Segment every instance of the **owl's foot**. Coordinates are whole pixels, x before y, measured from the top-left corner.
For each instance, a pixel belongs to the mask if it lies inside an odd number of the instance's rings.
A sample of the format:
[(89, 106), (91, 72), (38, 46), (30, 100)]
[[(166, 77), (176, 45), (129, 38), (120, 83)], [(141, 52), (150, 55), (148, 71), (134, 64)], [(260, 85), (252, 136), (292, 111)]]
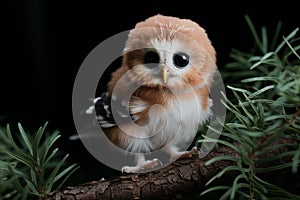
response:
[(156, 167), (157, 166), (162, 165), (162, 164), (158, 159), (155, 159), (151, 160), (146, 160), (146, 161), (135, 166), (126, 166), (122, 167), (122, 170), (121, 168), (122, 173), (135, 173), (140, 172), (146, 169), (151, 169)]
[(137, 165), (135, 166), (125, 166), (121, 168), (122, 173), (136, 173), (141, 172), (147, 169), (151, 169), (162, 165), (161, 161), (160, 161), (157, 159), (149, 160), (145, 160), (145, 157), (142, 155), (138, 155), (136, 159), (137, 159)]
[(179, 158), (189, 158), (193, 156), (194, 155), (198, 155), (199, 153), (198, 149), (197, 147), (193, 147), (190, 151), (178, 151), (176, 147), (171, 146), (166, 149), (166, 151), (170, 156), (170, 160), (173, 161), (177, 160)]
[(198, 155), (199, 153), (198, 148), (197, 147), (193, 147), (190, 151), (186, 151), (182, 152), (182, 155), (178, 158), (189, 158), (193, 156), (194, 155)]

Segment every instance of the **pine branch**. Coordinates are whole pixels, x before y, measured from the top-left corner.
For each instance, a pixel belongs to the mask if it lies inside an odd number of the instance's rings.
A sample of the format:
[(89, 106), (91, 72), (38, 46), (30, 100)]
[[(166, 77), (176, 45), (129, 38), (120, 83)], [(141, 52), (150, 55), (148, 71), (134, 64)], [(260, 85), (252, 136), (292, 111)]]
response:
[[(188, 159), (180, 159), (173, 163), (159, 170), (143, 174), (127, 174), (117, 177), (101, 181), (94, 181), (76, 186), (71, 186), (57, 192), (53, 193), (48, 196), (49, 200), (68, 199), (72, 199), (76, 200), (83, 199), (141, 199), (179, 199), (187, 195), (195, 194), (196, 195), (207, 189), (207, 182), (213, 177), (227, 167), (231, 167), (236, 165), (236, 162), (229, 160), (220, 160), (210, 164), (206, 163), (211, 159), (221, 156), (230, 156), (238, 159), (239, 157), (238, 153), (231, 148), (225, 146), (216, 148), (205, 157), (199, 160), (198, 155)], [(278, 152), (282, 153), (296, 150), (297, 141), (290, 139), (279, 139), (265, 148), (271, 148), (278, 145), (287, 143), (291, 144), (292, 148), (285, 147), (276, 150), (270, 151), (262, 156), (258, 156), (258, 159), (276, 156)], [(238, 172), (233, 170), (227, 172), (220, 178), (216, 179), (215, 185), (230, 185), (235, 177), (237, 176)], [(293, 157), (287, 156), (278, 160), (260, 165), (258, 163), (256, 167), (261, 168), (291, 163)], [(278, 171), (278, 174), (287, 173), (292, 174), (291, 167)], [(263, 177), (274, 176), (275, 172), (270, 172), (268, 173), (264, 173)], [(235, 143), (234, 146), (239, 147), (240, 143)]]
[(7, 124), (6, 133), (0, 129), (0, 141), (3, 142), (0, 146), (0, 154), (1, 158), (0, 163), (0, 200), (4, 199), (38, 199), (42, 200), (47, 198), (47, 194), (60, 188), (61, 188), (67, 179), (79, 167), (75, 164), (65, 168), (66, 161), (68, 154), (61, 159), (57, 156), (58, 148), (53, 149), (53, 145), (60, 136), (58, 132), (54, 132), (50, 135), (45, 137), (45, 131), (47, 123), (42, 127), (39, 128), (35, 135), (33, 135), (26, 131), (24, 129), (20, 123), (18, 125), (19, 133), (15, 134)]

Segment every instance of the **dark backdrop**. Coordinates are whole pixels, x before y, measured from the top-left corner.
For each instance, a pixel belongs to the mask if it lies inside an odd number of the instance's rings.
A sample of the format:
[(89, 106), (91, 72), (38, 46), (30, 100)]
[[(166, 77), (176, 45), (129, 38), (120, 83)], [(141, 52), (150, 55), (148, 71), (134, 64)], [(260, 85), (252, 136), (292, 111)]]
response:
[(299, 8), (288, 1), (239, 1), (239, 3), (216, 1), (190, 1), (186, 0), (178, 1), (140, 1), (127, 5), (126, 1), (53, 1), (31, 0), (23, 1), (12, 1), (2, 6), (3, 21), (1, 31), (4, 35), (2, 37), (2, 60), (0, 70), (0, 116), (4, 116), (0, 124), (10, 123), (13, 127), (20, 121), (28, 130), (35, 130), (48, 120), (50, 130), (59, 129), (62, 135), (61, 148), (70, 153), (72, 158), (81, 165), (83, 170), (98, 174), (97, 168), (100, 164), (96, 161), (85, 151), (80, 142), (68, 142), (67, 137), (76, 133), (72, 116), (72, 87), (78, 69), (89, 52), (102, 41), (115, 34), (133, 28), (136, 23), (150, 16), (157, 14), (171, 15), (184, 18), (189, 18), (197, 22), (205, 28), (217, 52), (218, 65), (221, 69), (226, 62), (230, 61), (229, 54), (231, 48), (246, 50), (254, 43), (244, 17), (247, 13), (258, 28), (265, 24), (272, 33), (280, 19), (283, 23), (283, 33), (288, 33), (299, 26)]

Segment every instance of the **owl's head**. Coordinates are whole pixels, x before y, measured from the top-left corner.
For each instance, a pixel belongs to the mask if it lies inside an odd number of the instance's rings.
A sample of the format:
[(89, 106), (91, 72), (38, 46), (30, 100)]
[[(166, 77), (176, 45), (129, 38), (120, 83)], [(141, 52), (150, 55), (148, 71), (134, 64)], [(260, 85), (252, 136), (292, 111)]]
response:
[(123, 66), (127, 67), (131, 81), (135, 81), (142, 85), (146, 85), (150, 87), (165, 87), (173, 89), (185, 89), (188, 87), (197, 87), (204, 84), (209, 86), (212, 80), (213, 74), (216, 68), (216, 53), (204, 29), (200, 27), (197, 23), (187, 19), (181, 19), (174, 17), (159, 15), (155, 15), (138, 24), (130, 32), (123, 53)]

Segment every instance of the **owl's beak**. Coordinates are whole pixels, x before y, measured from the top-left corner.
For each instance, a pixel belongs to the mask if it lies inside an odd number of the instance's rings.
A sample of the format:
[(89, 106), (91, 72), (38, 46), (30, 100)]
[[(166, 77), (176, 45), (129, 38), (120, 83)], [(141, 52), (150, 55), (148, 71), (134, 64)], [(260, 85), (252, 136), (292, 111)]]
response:
[(165, 65), (162, 69), (162, 74), (163, 82), (166, 83), (167, 83), (168, 75), (168, 70), (166, 66)]

